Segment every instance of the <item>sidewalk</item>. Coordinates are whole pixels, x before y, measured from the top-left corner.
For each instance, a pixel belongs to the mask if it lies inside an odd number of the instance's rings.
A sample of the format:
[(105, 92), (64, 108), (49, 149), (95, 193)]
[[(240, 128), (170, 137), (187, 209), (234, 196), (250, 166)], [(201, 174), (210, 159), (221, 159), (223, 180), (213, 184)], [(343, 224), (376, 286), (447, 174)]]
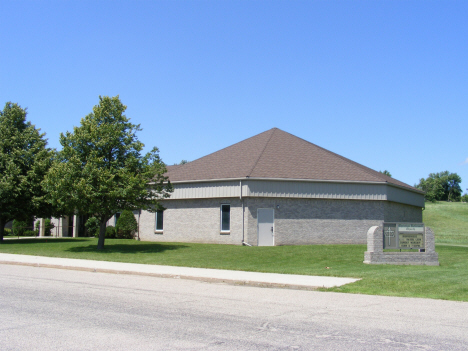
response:
[(110, 273), (143, 275), (148, 276), (187, 279), (235, 284), (271, 287), (277, 287), (297, 289), (314, 289), (323, 287), (327, 288), (339, 286), (358, 281), (361, 279), (318, 276), (314, 276), (268, 273), (238, 271), (198, 268), (155, 265), (100, 261), (23, 255), (0, 253), (0, 264), (14, 264), (53, 268), (79, 270)]

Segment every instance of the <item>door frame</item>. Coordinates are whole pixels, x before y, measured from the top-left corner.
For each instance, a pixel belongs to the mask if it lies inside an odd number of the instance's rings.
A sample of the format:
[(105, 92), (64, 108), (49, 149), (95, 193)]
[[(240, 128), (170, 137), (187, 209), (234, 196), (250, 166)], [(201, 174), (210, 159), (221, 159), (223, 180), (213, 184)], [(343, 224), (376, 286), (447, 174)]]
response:
[[(275, 229), (275, 209), (273, 208), (257, 208), (257, 246), (259, 246), (260, 231), (259, 230), (259, 211), (262, 210), (271, 210), (273, 214), (272, 219), (273, 234), (272, 235), (272, 245), (270, 246), (275, 246)], [(266, 245), (261, 245), (264, 246), (268, 246)]]

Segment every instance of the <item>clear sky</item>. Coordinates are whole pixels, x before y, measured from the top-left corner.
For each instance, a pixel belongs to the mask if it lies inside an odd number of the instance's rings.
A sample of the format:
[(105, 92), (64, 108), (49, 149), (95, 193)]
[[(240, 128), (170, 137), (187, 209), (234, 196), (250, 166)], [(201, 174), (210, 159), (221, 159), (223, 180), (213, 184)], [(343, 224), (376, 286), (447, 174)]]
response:
[(98, 102), (98, 95), (119, 96), (127, 108), (126, 116), (144, 129), (138, 135), (148, 150), (157, 145), (164, 163), (173, 164), (185, 159), (193, 160), (274, 127), (281, 129), (376, 170), (389, 170), (394, 177), (411, 185), (430, 173), (448, 170), (460, 174), (464, 193), (468, 187), (468, 1), (227, 1), (86, 1), (46, 1), (0, 0), (0, 103), (15, 102), (28, 109), (28, 119), (48, 135), (49, 146), (60, 149), (59, 134), (71, 130)]

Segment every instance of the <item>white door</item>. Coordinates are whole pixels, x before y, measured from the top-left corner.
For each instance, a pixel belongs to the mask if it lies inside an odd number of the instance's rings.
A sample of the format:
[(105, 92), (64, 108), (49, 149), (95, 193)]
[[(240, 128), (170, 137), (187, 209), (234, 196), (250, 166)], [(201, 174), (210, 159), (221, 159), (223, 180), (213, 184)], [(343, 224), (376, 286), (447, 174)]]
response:
[(274, 209), (270, 208), (265, 209), (258, 209), (257, 212), (258, 234), (258, 246), (274, 246)]

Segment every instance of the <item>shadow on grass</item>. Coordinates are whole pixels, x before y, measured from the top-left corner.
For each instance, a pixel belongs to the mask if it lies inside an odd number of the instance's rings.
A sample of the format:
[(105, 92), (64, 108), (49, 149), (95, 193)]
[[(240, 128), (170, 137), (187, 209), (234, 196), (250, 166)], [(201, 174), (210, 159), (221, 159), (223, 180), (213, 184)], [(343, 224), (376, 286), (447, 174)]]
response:
[(52, 243), (63, 243), (80, 242), (89, 241), (89, 240), (82, 238), (84, 239), (68, 238), (60, 238), (60, 239), (52, 237), (48, 238), (37, 238), (25, 239), (14, 237), (17, 240), (11, 239), (7, 240), (3, 240), (1, 243), (6, 245), (11, 244), (17, 245), (18, 243), (33, 244), (45, 244), (49, 245)]
[(190, 247), (185, 245), (163, 244), (157, 244), (159, 243), (150, 244), (144, 243), (146, 244), (134, 244), (130, 245), (120, 244), (106, 244), (103, 250), (97, 250), (97, 245), (95, 244), (86, 246), (74, 247), (65, 250), (65, 251), (77, 253), (83, 253), (88, 252), (107, 254), (117, 253), (128, 254), (155, 253), (159, 253), (170, 250), (177, 250), (182, 249)]

